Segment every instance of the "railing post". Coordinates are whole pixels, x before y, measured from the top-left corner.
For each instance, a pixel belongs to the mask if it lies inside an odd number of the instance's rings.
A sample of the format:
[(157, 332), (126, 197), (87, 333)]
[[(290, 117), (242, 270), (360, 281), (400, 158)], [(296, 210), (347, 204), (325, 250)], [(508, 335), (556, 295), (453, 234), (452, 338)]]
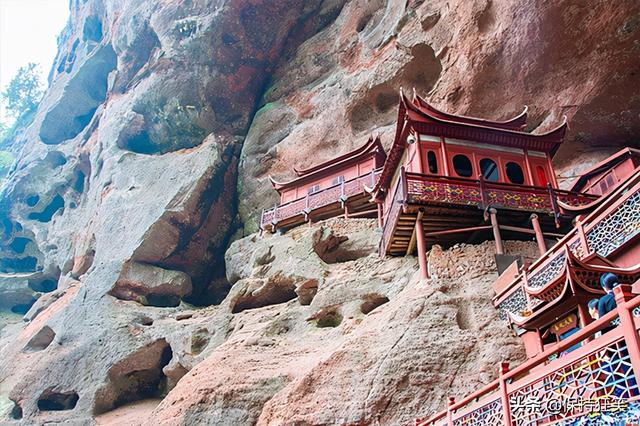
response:
[(509, 403), (509, 399), (506, 381), (504, 377), (509, 371), (509, 362), (501, 362), (500, 364), (499, 371), (500, 391), (503, 410), (503, 418), (505, 426), (512, 426), (510, 407)]
[(450, 396), (448, 400), (447, 411), (447, 420), (448, 426), (453, 426), (453, 415), (452, 408), (455, 403), (455, 397)]
[(635, 324), (632, 313), (626, 305), (626, 301), (630, 300), (633, 295), (631, 291), (631, 286), (622, 284), (613, 289), (617, 306), (617, 310), (620, 321), (620, 327), (622, 327), (627, 348), (635, 376), (639, 378), (640, 372), (640, 339)]
[(277, 212), (278, 204), (275, 204), (274, 207), (273, 211), (272, 224), (273, 225), (272, 228), (274, 232), (277, 224)]
[(555, 223), (557, 228), (561, 227), (560, 226), (559, 218), (560, 216), (560, 211), (557, 202), (557, 196), (555, 191), (551, 184), (547, 184), (547, 188), (549, 193), (551, 203), (554, 214)]
[(408, 192), (408, 186), (406, 176), (406, 171), (404, 166), (402, 166), (400, 172), (401, 185), (402, 193), (402, 197), (403, 205), (406, 201), (406, 199)]
[(578, 220), (576, 223), (576, 226), (579, 240), (585, 257), (590, 254), (590, 249), (589, 247), (588, 240), (584, 231), (584, 226), (582, 222)]
[[(481, 201), (481, 209), (485, 211), (488, 206), (488, 201), (486, 195), (486, 187), (484, 177), (483, 175), (479, 175), (479, 179), (478, 179), (480, 191)], [(486, 215), (485, 218), (486, 220)]]

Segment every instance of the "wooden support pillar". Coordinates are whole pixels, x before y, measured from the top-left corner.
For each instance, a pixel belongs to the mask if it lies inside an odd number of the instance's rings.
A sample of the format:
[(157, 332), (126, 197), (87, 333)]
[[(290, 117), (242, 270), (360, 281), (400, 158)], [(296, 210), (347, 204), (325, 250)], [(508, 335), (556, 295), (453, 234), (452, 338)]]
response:
[(421, 279), (425, 279), (429, 277), (428, 272), (428, 267), (426, 253), (426, 245), (425, 241), (423, 225), (422, 220), (423, 213), (419, 212), (415, 225), (414, 234), (415, 232), (418, 254), (418, 258), (420, 270), (420, 275)]
[(589, 315), (588, 309), (586, 305), (580, 301), (578, 304), (578, 311), (580, 323), (580, 327), (583, 328), (590, 324), (592, 321), (590, 314)]
[(582, 222), (578, 220), (575, 226), (577, 230), (579, 239), (584, 256), (585, 257), (590, 254), (590, 250), (588, 241), (585, 233), (583, 224)]
[(539, 251), (541, 257), (547, 250), (546, 245), (544, 240), (544, 236), (542, 231), (538, 216), (535, 214), (531, 214), (531, 221), (535, 232), (535, 236)]
[(511, 414), (510, 409), (510, 403), (508, 395), (507, 385), (506, 381), (504, 377), (509, 371), (509, 362), (501, 362), (499, 368), (500, 393), (503, 410), (503, 422), (505, 426), (512, 426)]
[(494, 207), (489, 209), (490, 218), (494, 236), (496, 247), (496, 254), (500, 254), (500, 255), (504, 254), (503, 242), (501, 238), (499, 226), (497, 218), (497, 211)]
[(378, 225), (381, 228), (385, 227), (384, 226), (384, 222), (382, 205), (381, 203), (377, 203)]
[(450, 396), (448, 399), (447, 414), (447, 422), (448, 426), (453, 426), (453, 415), (452, 408), (455, 404), (455, 397)]

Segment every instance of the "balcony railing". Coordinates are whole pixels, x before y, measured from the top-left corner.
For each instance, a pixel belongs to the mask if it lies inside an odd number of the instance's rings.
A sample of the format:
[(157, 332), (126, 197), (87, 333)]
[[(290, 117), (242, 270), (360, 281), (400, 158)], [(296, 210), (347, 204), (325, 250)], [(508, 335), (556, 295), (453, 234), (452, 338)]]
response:
[(413, 173), (404, 173), (406, 184), (398, 182), (407, 188), (407, 194), (406, 203), (438, 203), (474, 206), (484, 209), (490, 206), (500, 209), (522, 210), (540, 213), (547, 213), (559, 216), (562, 212), (557, 201), (576, 206), (589, 204), (598, 197), (585, 194), (555, 189), (550, 186), (545, 188), (539, 187), (486, 181), (482, 179), (475, 180), (462, 178), (428, 175)]
[(565, 263), (568, 249), (577, 259), (584, 259), (588, 256), (595, 254), (605, 258), (614, 254), (640, 235), (640, 174), (629, 181), (610, 196), (606, 203), (601, 204), (583, 220), (578, 222), (577, 226), (527, 269), (526, 269), (494, 299), (502, 318), (506, 319), (509, 312), (515, 316), (524, 311), (530, 312), (545, 302), (529, 293), (525, 289), (542, 289), (559, 276)]
[[(415, 424), (420, 426), (465, 425), (488, 426), (498, 425), (517, 426), (528, 426), (548, 424), (565, 419), (576, 418), (599, 412), (609, 411), (613, 415), (623, 415), (625, 406), (631, 401), (637, 401), (640, 397), (636, 376), (640, 369), (640, 296), (632, 297), (629, 286), (624, 285), (614, 289), (618, 308), (513, 370), (509, 370), (507, 365), (502, 365), (497, 379), (485, 387), (458, 402), (451, 398), (447, 409), (424, 419), (417, 419)], [(619, 324), (612, 330), (601, 335), (599, 334), (613, 324)]]
[(473, 206), (481, 209), (492, 208), (521, 211), (554, 215), (557, 222), (563, 212), (559, 205), (559, 201), (574, 206), (588, 205), (598, 198), (591, 195), (555, 189), (550, 186), (546, 188), (514, 184), (490, 182), (483, 179), (476, 180), (463, 178), (429, 175), (405, 172), (402, 167), (394, 192), (394, 200), (392, 205), (388, 207), (387, 217), (384, 223), (383, 240), (381, 244), (381, 251), (385, 252), (393, 233), (399, 213), (399, 206), (410, 204), (427, 204), (458, 206)]
[(302, 198), (297, 199), (281, 205), (277, 205), (271, 209), (262, 211), (260, 221), (260, 225), (261, 229), (274, 228), (281, 222), (299, 215), (304, 215), (305, 217), (315, 210), (337, 202), (345, 202), (352, 196), (365, 193), (365, 186), (373, 188), (377, 182), (382, 169), (371, 170), (371, 172), (326, 188)]

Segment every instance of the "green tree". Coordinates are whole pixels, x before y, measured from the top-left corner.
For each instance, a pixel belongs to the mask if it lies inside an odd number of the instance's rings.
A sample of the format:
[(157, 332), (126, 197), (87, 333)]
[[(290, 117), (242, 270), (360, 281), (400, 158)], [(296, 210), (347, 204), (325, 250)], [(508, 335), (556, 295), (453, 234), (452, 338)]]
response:
[(35, 109), (44, 93), (39, 73), (37, 71), (37, 64), (30, 63), (25, 66), (21, 67), (1, 95), (4, 102), (7, 113), (17, 119), (24, 114)]

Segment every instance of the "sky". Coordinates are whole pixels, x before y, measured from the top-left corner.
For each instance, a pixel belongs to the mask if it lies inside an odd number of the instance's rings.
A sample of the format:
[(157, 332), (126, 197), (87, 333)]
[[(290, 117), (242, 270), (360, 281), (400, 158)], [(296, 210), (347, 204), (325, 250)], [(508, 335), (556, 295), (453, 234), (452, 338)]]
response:
[(57, 51), (57, 36), (65, 26), (69, 15), (69, 0), (0, 0), (0, 89), (3, 91), (18, 69), (30, 62), (39, 63), (42, 80), (46, 86), (46, 80)]

